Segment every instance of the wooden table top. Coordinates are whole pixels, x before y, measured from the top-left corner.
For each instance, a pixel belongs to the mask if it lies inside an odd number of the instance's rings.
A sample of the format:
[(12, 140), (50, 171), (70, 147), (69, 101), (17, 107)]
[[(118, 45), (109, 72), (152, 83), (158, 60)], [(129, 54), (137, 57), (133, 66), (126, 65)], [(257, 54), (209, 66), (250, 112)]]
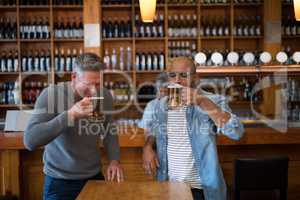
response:
[(137, 182), (133, 182), (125, 181), (121, 183), (114, 182), (94, 181), (88, 181), (78, 197), (77, 200), (98, 200), (102, 199), (113, 200), (162, 200), (160, 199), (169, 200), (192, 200), (192, 194), (190, 188), (191, 187), (184, 183), (159, 182), (153, 181)]

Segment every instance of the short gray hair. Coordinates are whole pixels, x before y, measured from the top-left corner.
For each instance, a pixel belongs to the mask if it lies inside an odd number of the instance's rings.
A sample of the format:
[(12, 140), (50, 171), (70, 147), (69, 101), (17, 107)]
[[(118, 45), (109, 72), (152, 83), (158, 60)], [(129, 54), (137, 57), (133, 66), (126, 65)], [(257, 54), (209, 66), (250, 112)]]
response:
[(80, 74), (83, 72), (88, 71), (93, 71), (98, 72), (104, 69), (104, 65), (99, 56), (93, 53), (85, 53), (81, 54), (76, 58), (75, 65), (72, 71)]

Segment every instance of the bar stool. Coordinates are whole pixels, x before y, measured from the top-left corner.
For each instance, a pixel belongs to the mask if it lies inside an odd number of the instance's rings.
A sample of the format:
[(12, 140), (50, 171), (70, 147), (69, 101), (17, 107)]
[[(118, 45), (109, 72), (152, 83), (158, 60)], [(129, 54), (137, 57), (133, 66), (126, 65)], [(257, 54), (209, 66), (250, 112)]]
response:
[(240, 200), (240, 195), (241, 191), (266, 190), (280, 190), (280, 200), (287, 200), (288, 178), (288, 166), (289, 158), (286, 156), (275, 156), (277, 157), (259, 158), (254, 158), (236, 159), (234, 163), (234, 170), (233, 191), (235, 200)]

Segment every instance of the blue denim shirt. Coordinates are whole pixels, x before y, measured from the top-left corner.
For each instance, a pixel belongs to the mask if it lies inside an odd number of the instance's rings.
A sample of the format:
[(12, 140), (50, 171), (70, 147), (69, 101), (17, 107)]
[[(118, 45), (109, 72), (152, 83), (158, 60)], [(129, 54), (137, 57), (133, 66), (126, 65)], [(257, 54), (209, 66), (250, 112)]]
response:
[[(188, 131), (197, 170), (200, 176), (205, 198), (207, 200), (222, 200), (226, 199), (226, 186), (222, 171), (218, 159), (218, 154), (216, 144), (216, 134), (223, 134), (234, 140), (239, 140), (242, 136), (244, 131), (244, 127), (236, 115), (232, 114), (230, 109), (226, 101), (225, 97), (218, 95), (213, 95), (211, 94), (206, 96), (225, 111), (230, 113), (231, 117), (227, 123), (220, 128), (216, 128), (214, 122), (210, 119), (209, 115), (198, 106), (192, 105), (187, 108), (186, 114), (188, 125)], [(144, 112), (143, 118), (139, 124), (140, 127), (146, 129), (150, 135), (156, 136), (157, 153), (160, 165), (157, 171), (157, 181), (167, 181), (168, 177), (167, 136), (167, 105), (166, 98), (161, 99), (156, 99), (149, 102)]]

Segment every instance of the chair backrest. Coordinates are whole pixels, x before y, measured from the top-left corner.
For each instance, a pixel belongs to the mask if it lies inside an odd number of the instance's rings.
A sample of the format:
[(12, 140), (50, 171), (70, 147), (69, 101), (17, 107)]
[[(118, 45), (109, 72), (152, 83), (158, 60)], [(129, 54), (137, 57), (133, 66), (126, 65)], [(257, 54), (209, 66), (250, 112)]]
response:
[(3, 196), (0, 196), (0, 200), (17, 200), (19, 199), (15, 196), (7, 195)]
[(234, 173), (233, 190), (266, 190), (279, 189), (283, 189), (288, 187), (288, 164), (289, 158), (286, 156), (273, 156), (275, 157), (261, 158), (254, 158), (236, 159), (234, 165)]

